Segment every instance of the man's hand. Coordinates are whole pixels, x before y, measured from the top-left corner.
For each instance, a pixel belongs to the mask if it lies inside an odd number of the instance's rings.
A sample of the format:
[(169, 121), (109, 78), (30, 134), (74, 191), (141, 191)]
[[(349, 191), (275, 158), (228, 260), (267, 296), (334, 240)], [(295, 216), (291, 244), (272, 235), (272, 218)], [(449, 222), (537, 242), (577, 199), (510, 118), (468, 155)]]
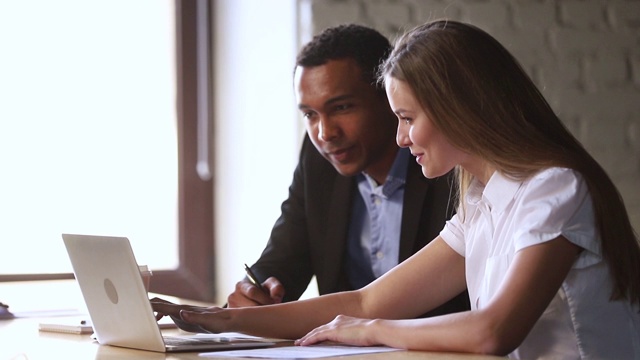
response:
[(246, 278), (236, 284), (236, 287), (234, 292), (228, 296), (228, 307), (232, 308), (254, 306), (267, 305), (281, 303), (284, 296), (285, 290), (279, 280), (274, 277), (270, 277), (264, 282), (262, 284), (264, 291), (255, 286)]

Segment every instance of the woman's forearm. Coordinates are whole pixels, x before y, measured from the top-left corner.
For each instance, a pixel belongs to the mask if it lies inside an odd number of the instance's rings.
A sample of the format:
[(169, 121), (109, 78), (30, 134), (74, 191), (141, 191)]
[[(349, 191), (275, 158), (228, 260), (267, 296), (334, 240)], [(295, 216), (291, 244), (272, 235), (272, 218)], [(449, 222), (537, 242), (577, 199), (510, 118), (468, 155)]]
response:
[(392, 347), (414, 350), (443, 351), (478, 353), (495, 353), (500, 351), (496, 333), (491, 327), (492, 321), (488, 321), (481, 312), (473, 311), (458, 313), (423, 319), (399, 320), (377, 320), (373, 322), (370, 330), (376, 343)]
[(316, 327), (331, 321), (338, 315), (343, 314), (353, 316), (362, 316), (360, 305), (360, 293), (355, 291), (327, 295), (306, 300), (295, 301), (281, 304), (253, 307), (238, 308), (225, 310), (229, 318), (224, 321), (226, 325), (224, 331), (242, 332), (248, 334), (257, 336), (290, 339), (298, 339)]

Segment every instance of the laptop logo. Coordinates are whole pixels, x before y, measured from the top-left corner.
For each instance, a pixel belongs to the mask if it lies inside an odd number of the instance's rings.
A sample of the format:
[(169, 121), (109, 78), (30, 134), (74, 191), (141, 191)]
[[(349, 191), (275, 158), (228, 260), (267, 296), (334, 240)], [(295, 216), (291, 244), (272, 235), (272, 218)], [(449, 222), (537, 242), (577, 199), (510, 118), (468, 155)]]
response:
[(114, 285), (110, 279), (106, 278), (104, 281), (104, 288), (107, 295), (110, 300), (113, 304), (117, 304), (119, 299), (117, 291)]

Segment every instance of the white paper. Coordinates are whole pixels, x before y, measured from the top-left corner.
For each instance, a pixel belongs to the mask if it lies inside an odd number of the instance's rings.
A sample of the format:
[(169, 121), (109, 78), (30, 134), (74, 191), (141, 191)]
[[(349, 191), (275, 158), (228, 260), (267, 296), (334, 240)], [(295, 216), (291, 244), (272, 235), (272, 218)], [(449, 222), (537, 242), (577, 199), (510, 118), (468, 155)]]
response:
[(377, 353), (384, 352), (399, 351), (400, 349), (379, 346), (373, 347), (362, 347), (335, 345), (313, 345), (311, 346), (293, 346), (266, 348), (262, 349), (222, 351), (218, 352), (201, 353), (200, 356), (207, 357), (226, 357), (235, 358), (242, 357), (246, 358), (295, 359), (311, 359), (327, 357)]

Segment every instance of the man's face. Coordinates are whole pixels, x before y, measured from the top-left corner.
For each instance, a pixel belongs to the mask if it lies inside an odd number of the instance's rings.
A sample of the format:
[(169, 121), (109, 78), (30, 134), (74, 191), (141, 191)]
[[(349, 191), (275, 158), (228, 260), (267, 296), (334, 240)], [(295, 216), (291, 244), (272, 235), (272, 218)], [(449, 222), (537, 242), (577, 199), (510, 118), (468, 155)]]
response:
[(352, 176), (364, 171), (380, 182), (384, 181), (398, 148), (395, 142), (396, 127), (397, 123), (395, 116), (391, 111), (385, 96), (375, 91), (375, 87), (364, 80), (360, 69), (353, 59), (330, 60), (324, 65), (313, 67), (298, 67), (295, 72), (294, 83), (298, 106), (305, 119), (305, 125), (310, 138), (317, 149), (336, 169), (341, 175)]

